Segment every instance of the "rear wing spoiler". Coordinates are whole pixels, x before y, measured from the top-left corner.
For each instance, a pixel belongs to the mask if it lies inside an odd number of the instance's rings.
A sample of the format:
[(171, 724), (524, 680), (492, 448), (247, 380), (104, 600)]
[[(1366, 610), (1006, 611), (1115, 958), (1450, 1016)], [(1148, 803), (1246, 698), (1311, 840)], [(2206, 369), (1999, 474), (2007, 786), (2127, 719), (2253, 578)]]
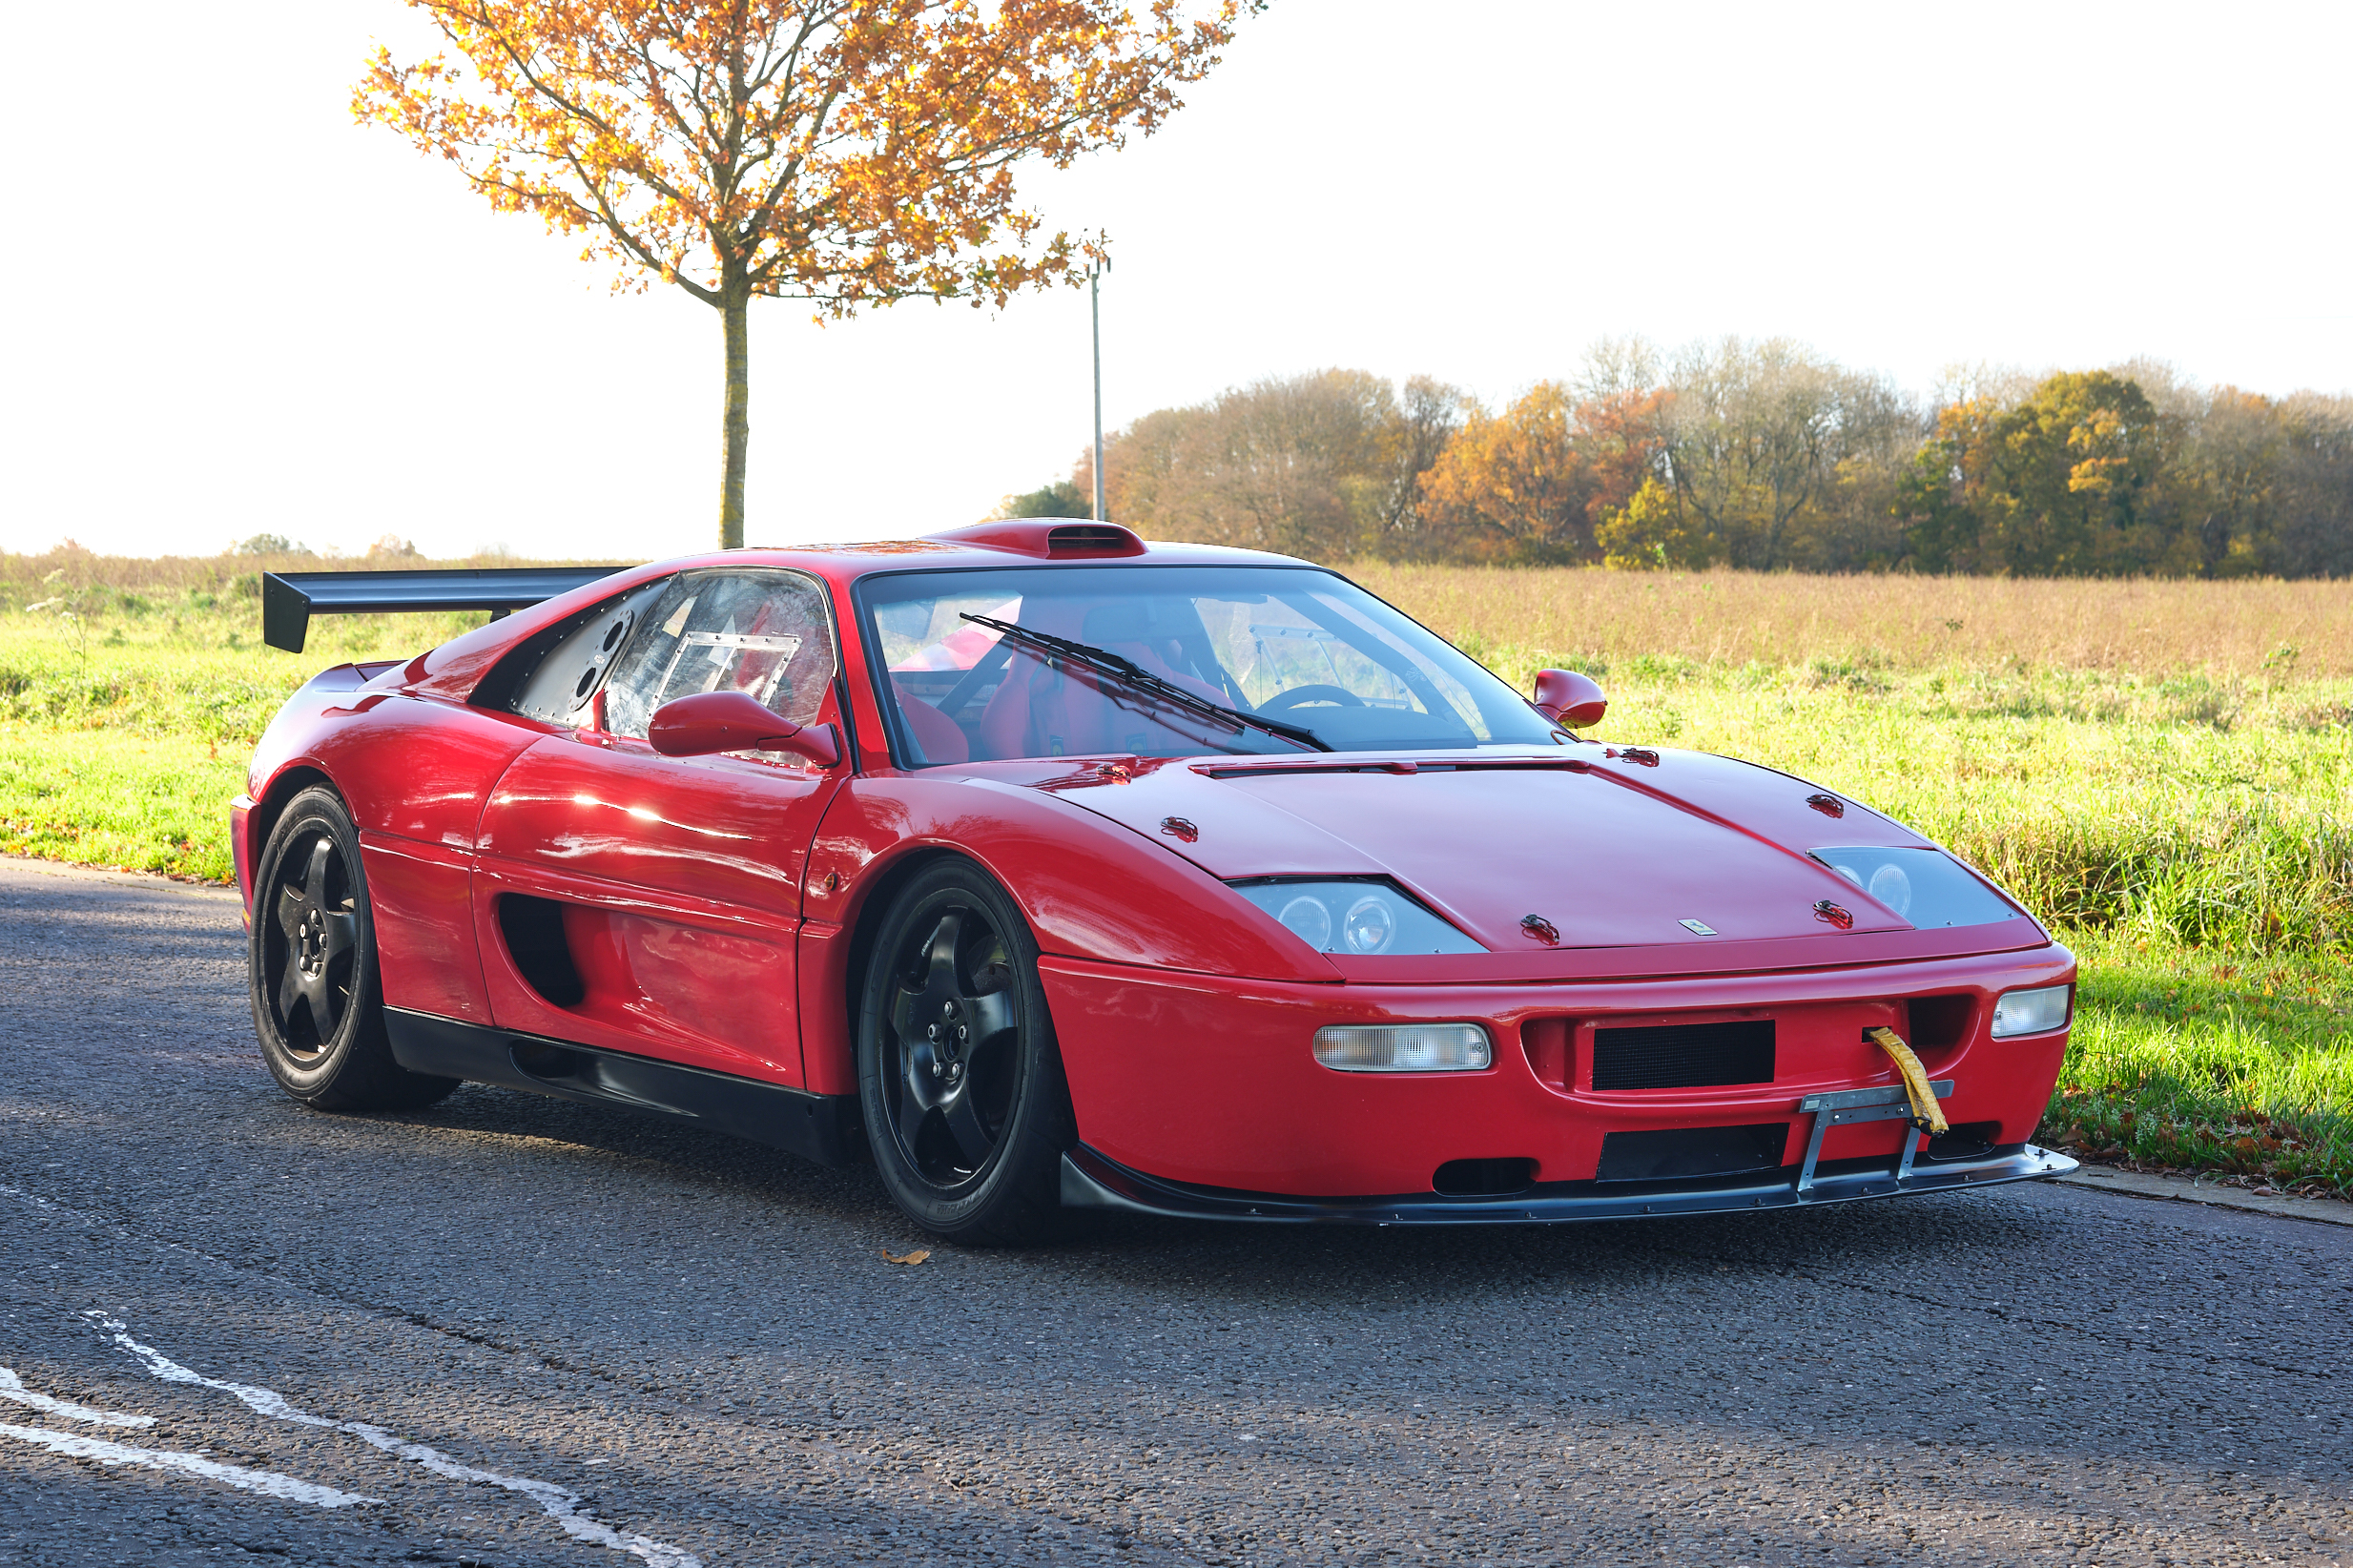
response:
[(315, 613), (367, 613), (488, 609), (493, 619), (568, 592), (625, 568), (614, 567), (568, 567), (464, 569), (264, 573), (262, 580), (263, 641), (269, 646), (292, 652), (303, 651), (309, 618)]

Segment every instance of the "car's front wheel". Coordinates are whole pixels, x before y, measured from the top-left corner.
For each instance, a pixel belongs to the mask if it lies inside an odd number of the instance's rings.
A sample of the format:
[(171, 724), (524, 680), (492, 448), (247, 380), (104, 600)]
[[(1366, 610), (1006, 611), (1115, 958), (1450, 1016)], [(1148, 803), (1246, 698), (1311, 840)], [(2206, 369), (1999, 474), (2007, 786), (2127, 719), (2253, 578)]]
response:
[(902, 1210), (936, 1235), (971, 1245), (1019, 1245), (1049, 1239), (1065, 1228), (1059, 1202), (1060, 1158), (1076, 1139), (1069, 1096), (1037, 970), (1037, 947), (1016, 904), (995, 882), (969, 862), (946, 859), (923, 870), (895, 897), (880, 922), (861, 997), (858, 1058), (860, 1099), (871, 1149), (884, 1183)]
[(315, 786), (293, 797), (274, 827), (258, 862), (249, 943), (249, 987), (257, 1031), (269, 1069), (287, 1093), (318, 1109), (339, 1111), (403, 1109), (433, 1104), (457, 1087), (458, 1080), (408, 1072), (394, 1061), (385, 1030), (372, 917), (355, 827), (342, 802), (331, 790)]

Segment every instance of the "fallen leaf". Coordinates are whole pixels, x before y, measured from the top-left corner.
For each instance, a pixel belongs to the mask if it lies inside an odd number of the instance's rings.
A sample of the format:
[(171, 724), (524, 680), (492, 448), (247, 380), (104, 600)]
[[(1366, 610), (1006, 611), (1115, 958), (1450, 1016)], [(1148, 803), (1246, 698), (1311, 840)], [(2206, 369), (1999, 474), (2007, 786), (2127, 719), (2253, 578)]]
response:
[(929, 1249), (918, 1249), (902, 1256), (891, 1254), (886, 1250), (881, 1253), (889, 1263), (900, 1265), (919, 1265), (926, 1261), (930, 1255)]

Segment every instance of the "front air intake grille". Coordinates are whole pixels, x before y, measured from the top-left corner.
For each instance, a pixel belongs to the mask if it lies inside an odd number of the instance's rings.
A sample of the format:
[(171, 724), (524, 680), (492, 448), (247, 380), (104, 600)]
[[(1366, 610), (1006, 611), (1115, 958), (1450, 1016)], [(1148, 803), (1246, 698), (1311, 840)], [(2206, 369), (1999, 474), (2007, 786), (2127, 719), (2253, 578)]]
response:
[(1771, 1020), (1636, 1027), (1598, 1027), (1594, 1032), (1592, 1086), (1596, 1090), (1630, 1090), (1768, 1083), (1775, 1076), (1775, 1025)]
[(1785, 1122), (1725, 1127), (1610, 1132), (1604, 1136), (1596, 1178), (1600, 1182), (1665, 1180), (1729, 1175), (1776, 1168), (1782, 1164), (1790, 1127)]

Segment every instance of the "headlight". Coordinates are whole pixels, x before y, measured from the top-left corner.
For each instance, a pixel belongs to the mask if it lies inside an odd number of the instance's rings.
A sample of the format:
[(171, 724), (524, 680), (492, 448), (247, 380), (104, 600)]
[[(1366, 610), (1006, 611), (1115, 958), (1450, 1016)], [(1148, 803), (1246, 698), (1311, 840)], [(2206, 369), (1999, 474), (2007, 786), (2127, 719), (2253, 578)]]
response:
[(1483, 1026), (1466, 1023), (1379, 1026), (1327, 1026), (1316, 1031), (1312, 1048), (1317, 1062), (1335, 1070), (1356, 1072), (1421, 1072), (1480, 1070), (1493, 1065), (1493, 1046)]
[(1330, 950), (1333, 923), (1329, 906), (1323, 899), (1309, 894), (1299, 894), (1285, 899), (1276, 918), (1288, 929), (1319, 951)]
[(1315, 950), (1354, 956), (1477, 953), (1485, 949), (1390, 882), (1368, 880), (1263, 880), (1230, 883), (1236, 893), (1255, 903)]
[(2013, 991), (2001, 995), (1996, 1002), (1990, 1030), (1995, 1039), (2054, 1031), (2069, 1023), (2072, 985), (2057, 986)]
[(1811, 850), (1808, 854), (1916, 928), (1951, 927), (1991, 923), (2014, 918), (2021, 912), (1942, 851), (1921, 847), (1892, 848), (1835, 847)]

